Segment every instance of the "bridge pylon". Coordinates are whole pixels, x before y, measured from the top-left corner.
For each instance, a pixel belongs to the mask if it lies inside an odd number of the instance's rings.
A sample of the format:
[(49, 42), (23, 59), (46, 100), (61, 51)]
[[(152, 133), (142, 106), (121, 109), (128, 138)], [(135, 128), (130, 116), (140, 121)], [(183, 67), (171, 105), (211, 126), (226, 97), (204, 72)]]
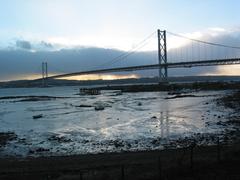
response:
[(168, 75), (168, 71), (166, 64), (165, 66), (163, 65), (168, 63), (167, 62), (167, 52), (166, 35), (166, 30), (162, 31), (158, 29), (157, 31), (158, 39), (158, 53), (159, 69), (159, 83), (166, 82), (167, 82)]

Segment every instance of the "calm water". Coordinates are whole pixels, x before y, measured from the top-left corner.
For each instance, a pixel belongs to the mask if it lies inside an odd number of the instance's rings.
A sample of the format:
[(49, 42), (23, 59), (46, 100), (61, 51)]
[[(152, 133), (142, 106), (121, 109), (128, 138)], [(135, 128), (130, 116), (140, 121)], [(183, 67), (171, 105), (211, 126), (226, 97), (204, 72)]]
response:
[[(124, 93), (121, 95), (117, 95), (116, 91), (102, 91), (101, 95), (92, 96), (86, 95), (75, 95), (79, 91), (78, 87), (54, 87), (52, 88), (34, 88), (0, 89), (0, 97), (9, 96), (22, 96), (35, 95), (40, 96), (45, 95), (50, 96), (69, 97), (44, 101), (26, 102), (14, 102), (21, 99), (14, 99), (0, 100), (0, 132), (13, 131), (19, 136), (17, 140), (12, 141), (0, 150), (0, 155), (18, 155), (22, 156), (33, 155), (50, 155), (95, 153), (129, 150), (160, 149), (170, 141), (181, 137), (190, 136), (195, 133), (218, 133), (222, 131), (222, 127), (215, 125), (218, 120), (220, 115), (223, 122), (225, 115), (223, 109), (215, 106), (214, 100), (227, 92), (225, 91), (214, 92), (208, 91), (193, 93), (187, 93), (198, 97), (190, 97), (171, 99), (164, 99), (171, 96), (165, 92), (152, 92)], [(40, 148), (48, 149), (42, 152), (29, 153), (30, 149), (33, 151)], [(97, 111), (93, 108), (100, 105), (106, 108), (101, 111)], [(33, 115), (43, 114), (43, 118), (33, 119)], [(155, 139), (160, 139), (160, 144), (152, 143)], [(76, 107), (80, 105), (89, 105), (93, 107)], [(209, 127), (209, 123), (213, 125)]]

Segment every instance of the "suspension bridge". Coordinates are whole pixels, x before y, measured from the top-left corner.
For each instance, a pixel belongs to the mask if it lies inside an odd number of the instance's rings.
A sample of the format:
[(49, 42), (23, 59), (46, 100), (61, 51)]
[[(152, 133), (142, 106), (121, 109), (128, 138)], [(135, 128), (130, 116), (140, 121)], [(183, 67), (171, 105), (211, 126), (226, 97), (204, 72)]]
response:
[[(191, 38), (178, 34), (166, 31), (157, 30), (157, 35), (158, 55), (156, 64), (152, 64), (132, 66), (119, 67), (109, 68), (97, 68), (92, 70), (75, 72), (59, 74), (58, 75), (48, 76), (47, 63), (42, 63), (42, 78), (43, 82), (48, 79), (59, 78), (63, 78), (73, 76), (95, 74), (131, 71), (157, 69), (159, 70), (159, 82), (166, 82), (168, 78), (168, 69), (175, 68), (188, 68), (200, 66), (232, 65), (236, 64), (240, 64), (240, 47), (217, 43), (210, 42)], [(147, 40), (153, 36), (156, 32), (154, 32), (142, 41), (135, 47), (133, 49), (123, 53), (107, 62), (102, 65), (108, 66), (123, 60), (137, 52), (137, 50), (146, 45)], [(180, 48), (174, 48), (174, 50), (168, 50), (167, 45), (167, 34), (179, 38), (184, 39), (187, 45), (178, 47)], [(189, 48), (187, 50), (186, 46)]]

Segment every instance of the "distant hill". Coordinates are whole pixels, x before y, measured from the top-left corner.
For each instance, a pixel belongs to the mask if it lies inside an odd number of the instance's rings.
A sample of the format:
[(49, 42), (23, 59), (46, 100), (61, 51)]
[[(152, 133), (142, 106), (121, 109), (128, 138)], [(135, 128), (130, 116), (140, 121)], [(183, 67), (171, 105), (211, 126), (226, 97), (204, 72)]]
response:
[[(119, 84), (117, 85), (126, 84), (145, 84), (158, 83), (158, 77), (148, 77), (150, 78), (129, 79), (109, 80), (89, 80), (87, 81), (69, 80), (49, 79), (47, 82), (48, 82), (48, 86), (91, 86), (114, 85)], [(240, 76), (185, 76), (183, 77), (169, 77), (169, 82), (173, 83), (190, 82), (224, 82), (229, 81), (227, 82), (234, 81), (240, 81)], [(11, 88), (30, 87), (42, 87), (42, 81), (23, 80), (19, 80), (19, 81), (0, 82), (0, 88)]]

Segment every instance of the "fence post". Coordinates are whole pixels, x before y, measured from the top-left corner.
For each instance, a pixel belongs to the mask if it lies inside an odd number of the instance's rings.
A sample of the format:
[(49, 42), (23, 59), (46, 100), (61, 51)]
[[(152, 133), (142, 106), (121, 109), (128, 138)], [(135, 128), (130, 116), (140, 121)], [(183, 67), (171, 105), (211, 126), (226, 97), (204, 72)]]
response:
[(124, 180), (125, 178), (124, 165), (121, 165), (121, 180)]
[(190, 167), (192, 170), (193, 166), (193, 146), (189, 147), (191, 148), (190, 151)]
[(158, 158), (158, 170), (159, 180), (162, 180), (162, 168), (160, 156)]
[(193, 154), (194, 148), (196, 145), (195, 139), (191, 144), (190, 147), (190, 168), (193, 169)]
[(80, 170), (80, 180), (83, 180), (82, 172)]
[(221, 154), (220, 143), (219, 136), (217, 139), (217, 161), (220, 162), (221, 160)]

